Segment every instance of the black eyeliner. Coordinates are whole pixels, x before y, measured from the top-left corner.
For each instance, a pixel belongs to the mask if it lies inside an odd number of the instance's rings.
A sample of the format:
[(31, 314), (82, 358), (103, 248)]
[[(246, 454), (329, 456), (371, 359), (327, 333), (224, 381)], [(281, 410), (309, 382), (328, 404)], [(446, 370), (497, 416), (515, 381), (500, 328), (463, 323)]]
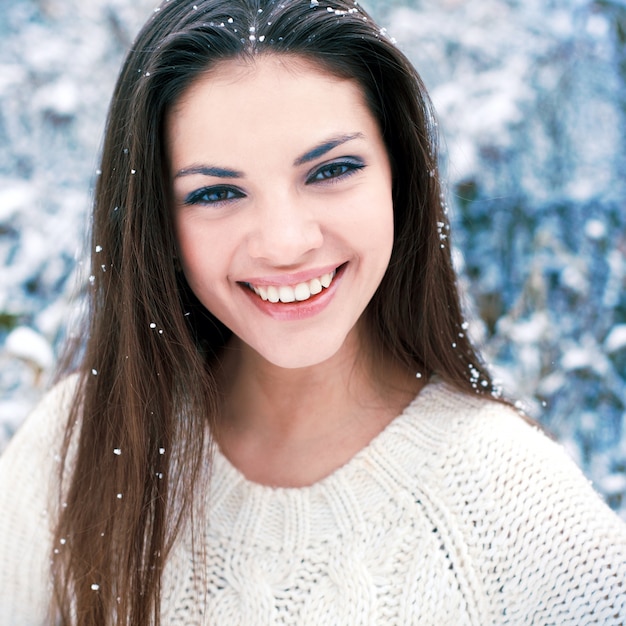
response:
[[(312, 170), (307, 177), (307, 183), (320, 182), (331, 182), (336, 180), (340, 180), (345, 177), (349, 176), (365, 168), (367, 165), (364, 160), (358, 157), (350, 156), (344, 156), (321, 164)], [(337, 176), (315, 181), (314, 178), (317, 174), (327, 168), (335, 166), (343, 166), (341, 165), (350, 167), (347, 171)]]
[[(186, 196), (183, 201), (185, 205), (203, 204), (206, 205), (217, 204), (221, 202), (225, 202), (243, 197), (243, 193), (239, 190), (231, 186), (225, 185), (211, 185), (192, 191)], [(222, 191), (231, 192), (236, 196), (232, 198), (225, 198), (211, 201), (209, 200), (202, 200), (202, 197), (211, 193), (220, 192)]]

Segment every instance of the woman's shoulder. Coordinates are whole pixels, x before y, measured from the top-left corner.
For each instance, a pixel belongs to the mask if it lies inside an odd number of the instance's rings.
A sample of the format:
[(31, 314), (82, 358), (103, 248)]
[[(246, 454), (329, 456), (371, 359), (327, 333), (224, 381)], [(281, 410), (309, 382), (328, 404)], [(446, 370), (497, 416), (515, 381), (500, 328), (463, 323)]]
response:
[[(484, 395), (472, 395), (455, 389), (445, 382), (437, 380), (425, 387), (404, 413), (402, 423), (405, 429), (428, 442), (433, 450), (437, 449), (437, 454), (449, 457), (460, 455), (468, 461), (475, 460), (484, 463), (499, 454), (504, 449), (512, 447), (519, 453), (556, 455), (561, 458), (565, 454), (564, 450), (541, 429), (510, 403)], [(485, 459), (481, 453), (488, 454)], [(501, 456), (497, 462), (502, 462)]]
[(60, 455), (63, 445), (65, 431), (78, 380), (78, 375), (71, 375), (58, 383), (48, 391), (19, 428), (0, 457), (0, 510), (4, 511), (3, 520), (7, 519), (6, 511), (19, 507), (23, 510), (27, 510), (32, 506), (46, 507), (42, 495), (49, 493), (50, 481), (54, 481), (56, 471), (60, 466)]
[(75, 394), (79, 375), (73, 374), (58, 382), (46, 393), (16, 432), (4, 453), (0, 457), (0, 462), (7, 457), (11, 457), (19, 453), (20, 449), (28, 447), (31, 453), (31, 458), (34, 450), (50, 450), (53, 442), (63, 435), (72, 402)]
[(438, 378), (425, 387), (394, 423), (394, 427), (400, 437), (407, 437), (425, 448), (438, 457), (450, 458), (459, 455), (467, 461), (475, 458), (477, 453), (484, 448), (494, 451), (515, 442), (518, 446), (528, 444), (534, 449), (538, 441), (554, 448), (553, 442), (535, 425), (511, 404), (489, 396), (462, 392)]
[(19, 428), (0, 457), (0, 509), (6, 513), (3, 517), (5, 521), (9, 519), (8, 511), (21, 511), (20, 515), (35, 508), (41, 509), (46, 511), (55, 504), (52, 487), (58, 483), (58, 471), (60, 467), (66, 428), (78, 382), (78, 375), (71, 375), (54, 385), (45, 395)]
[(49, 576), (48, 572), (54, 511), (57, 504), (55, 485), (57, 480), (65, 428), (77, 383), (77, 376), (70, 376), (53, 387), (44, 397), (18, 430), (0, 458), (0, 564), (0, 623), (21, 625), (43, 623), (49, 596)]
[[(547, 533), (567, 540), (571, 547), (585, 536), (595, 546), (597, 537), (612, 538), (611, 552), (620, 559), (626, 577), (626, 524), (608, 507), (564, 448), (526, 418), (514, 407), (495, 400), (464, 394), (441, 382), (428, 386), (407, 410), (401, 426), (401, 439), (411, 441), (413, 449), (414, 481), (429, 490), (442, 508), (446, 509), (459, 524), (473, 534), (480, 532), (502, 534), (529, 547), (533, 541), (544, 542)], [(560, 534), (565, 527), (586, 529), (577, 533)]]
[(466, 502), (483, 497), (488, 493), (497, 498), (501, 506), (509, 502), (514, 506), (557, 496), (565, 509), (570, 499), (576, 499), (580, 494), (594, 501), (600, 501), (590, 484), (566, 450), (513, 406), (491, 398), (465, 394), (442, 382), (436, 382), (426, 387), (406, 411), (401, 423), (402, 435), (421, 446), (427, 458), (426, 466), (432, 479), (441, 481)]
[(626, 616), (624, 585), (626, 581), (626, 525), (606, 505), (564, 449), (521, 415), (515, 408), (498, 401), (463, 394), (442, 383), (429, 385), (408, 409), (403, 427), (404, 436), (420, 444), (427, 459), (415, 478), (419, 488), (428, 493), (439, 517), (449, 528), (450, 535), (457, 537), (492, 603), (492, 608), (510, 616), (514, 623), (551, 623), (557, 609), (562, 612), (562, 623), (586, 623), (594, 615), (600, 617), (601, 623), (614, 624), (614, 616)]

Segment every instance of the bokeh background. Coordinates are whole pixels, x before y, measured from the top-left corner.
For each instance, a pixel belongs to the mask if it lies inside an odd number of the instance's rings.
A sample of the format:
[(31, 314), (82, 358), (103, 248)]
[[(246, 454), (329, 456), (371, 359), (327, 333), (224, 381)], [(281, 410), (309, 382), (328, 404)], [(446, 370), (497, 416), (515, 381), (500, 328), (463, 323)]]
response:
[[(626, 520), (626, 0), (369, 0), (364, 3), (419, 68), (438, 111), (455, 258), (472, 323), (471, 330), (504, 388), (564, 444), (612, 507)], [(86, 239), (91, 196), (107, 105), (121, 60), (140, 25), (155, 9), (155, 0), (0, 0), (0, 385), (0, 452), (50, 383), (63, 340), (77, 330), (83, 285), (88, 281)]]

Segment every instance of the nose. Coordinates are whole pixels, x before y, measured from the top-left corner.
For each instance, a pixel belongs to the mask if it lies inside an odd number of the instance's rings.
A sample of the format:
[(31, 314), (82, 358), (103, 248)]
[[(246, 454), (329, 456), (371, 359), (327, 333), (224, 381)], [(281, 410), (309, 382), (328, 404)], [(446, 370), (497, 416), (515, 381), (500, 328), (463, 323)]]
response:
[(321, 223), (313, 208), (295, 194), (284, 193), (280, 195), (274, 193), (270, 198), (260, 199), (255, 203), (253, 225), (248, 238), (248, 252), (252, 258), (263, 260), (276, 266), (296, 265), (306, 258), (307, 254), (321, 247), (323, 243), (323, 235)]

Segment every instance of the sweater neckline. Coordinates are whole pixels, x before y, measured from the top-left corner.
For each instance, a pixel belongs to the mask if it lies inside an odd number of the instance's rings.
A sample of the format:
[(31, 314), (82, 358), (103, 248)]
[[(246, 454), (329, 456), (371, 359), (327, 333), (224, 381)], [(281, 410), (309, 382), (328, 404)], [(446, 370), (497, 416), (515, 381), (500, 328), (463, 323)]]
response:
[(441, 391), (445, 387), (445, 383), (437, 377), (433, 377), (418, 393), (408, 405), (381, 430), (376, 436), (344, 463), (322, 478), (309, 485), (298, 487), (286, 487), (266, 485), (247, 478), (222, 452), (218, 445), (214, 444), (213, 455), (213, 476), (222, 476), (225, 483), (242, 488), (249, 493), (254, 492), (270, 494), (308, 494), (319, 490), (323, 490), (335, 483), (340, 482), (349, 474), (364, 464), (368, 463), (367, 459), (374, 449), (384, 449), (391, 438), (395, 437), (403, 428), (403, 424), (409, 420), (413, 420), (415, 415), (422, 411)]

